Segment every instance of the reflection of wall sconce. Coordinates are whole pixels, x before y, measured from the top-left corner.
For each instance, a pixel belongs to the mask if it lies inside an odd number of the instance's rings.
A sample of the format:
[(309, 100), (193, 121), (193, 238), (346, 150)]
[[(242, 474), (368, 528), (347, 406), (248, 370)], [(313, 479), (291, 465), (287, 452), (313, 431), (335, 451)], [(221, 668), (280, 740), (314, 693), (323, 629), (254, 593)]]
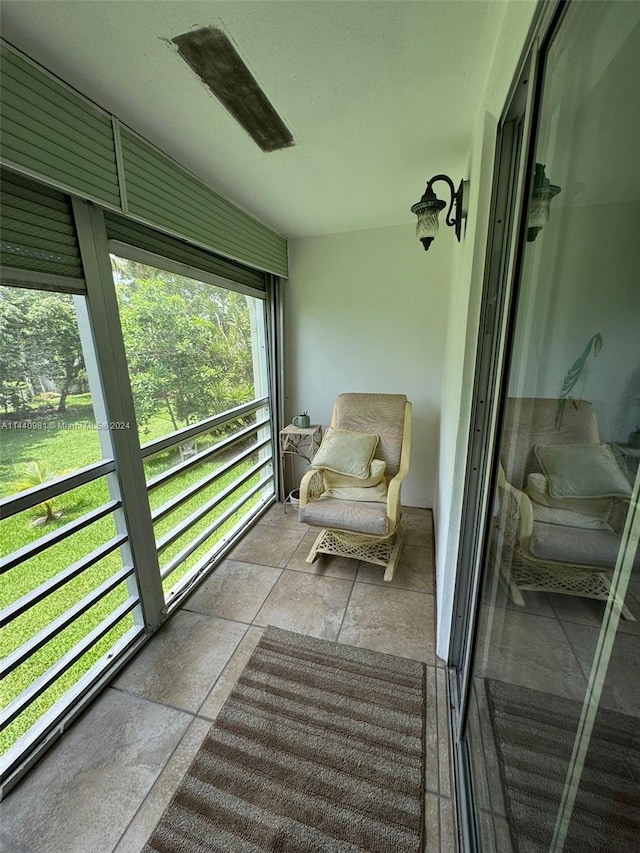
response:
[(533, 189), (529, 208), (527, 226), (527, 242), (533, 242), (539, 233), (549, 220), (550, 202), (562, 190), (559, 186), (551, 184), (549, 180), (545, 175), (545, 168), (543, 164), (536, 163), (535, 168)]
[(424, 193), (420, 200), (411, 207), (411, 212), (417, 215), (416, 235), (423, 245), (424, 249), (428, 250), (439, 229), (438, 214), (446, 207), (446, 203), (437, 198), (431, 186), (437, 181), (442, 180), (448, 184), (451, 195), (451, 201), (446, 217), (446, 224), (455, 228), (456, 237), (460, 242), (461, 236), (462, 220), (467, 218), (467, 211), (468, 181), (461, 181), (456, 191), (452, 181), (447, 175), (439, 174), (429, 180)]

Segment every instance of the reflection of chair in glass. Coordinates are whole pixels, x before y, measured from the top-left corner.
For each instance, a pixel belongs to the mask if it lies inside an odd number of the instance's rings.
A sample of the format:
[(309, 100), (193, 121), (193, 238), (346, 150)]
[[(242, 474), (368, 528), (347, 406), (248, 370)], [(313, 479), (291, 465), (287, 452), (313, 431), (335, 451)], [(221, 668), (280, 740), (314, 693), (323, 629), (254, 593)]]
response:
[[(568, 453), (580, 453), (580, 445), (591, 446), (587, 453), (604, 454), (607, 462), (608, 448), (599, 448), (598, 426), (590, 403), (582, 400), (567, 402), (560, 427), (556, 427), (557, 399), (509, 398), (505, 413), (498, 487), (500, 504), (495, 521), (498, 535), (493, 542), (494, 553), (499, 555), (501, 575), (515, 604), (524, 605), (522, 590), (546, 591), (604, 600), (609, 597), (611, 575), (615, 567), (628, 500), (623, 497), (600, 499), (575, 497), (567, 500), (554, 498), (549, 494), (548, 483), (540, 463), (548, 452), (546, 448), (555, 448), (555, 456), (562, 456), (568, 446)], [(621, 493), (630, 488), (623, 475), (617, 469), (611, 472), (614, 482), (618, 473), (622, 478)], [(622, 604), (622, 614), (626, 619), (635, 620), (628, 608)], [(636, 557), (634, 568), (640, 568), (640, 553)]]
[(322, 528), (307, 558), (312, 563), (317, 554), (335, 555), (358, 559), (385, 567), (384, 580), (392, 580), (402, 547), (401, 506), (401, 484), (408, 471), (409, 465), (411, 426), (411, 404), (403, 394), (340, 394), (334, 406), (331, 428), (378, 436), (374, 459), (385, 461), (386, 500), (346, 500), (326, 494), (330, 476), (325, 469), (315, 468), (305, 474), (300, 485), (300, 520), (310, 525)]

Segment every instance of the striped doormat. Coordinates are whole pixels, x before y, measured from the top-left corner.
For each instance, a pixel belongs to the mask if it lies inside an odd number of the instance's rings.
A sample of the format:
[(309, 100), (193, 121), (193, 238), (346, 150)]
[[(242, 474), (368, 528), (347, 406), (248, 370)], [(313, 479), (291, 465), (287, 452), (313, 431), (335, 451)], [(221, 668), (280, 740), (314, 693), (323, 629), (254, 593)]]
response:
[(424, 759), (425, 667), (419, 662), (317, 639), (271, 627), (267, 629), (142, 853), (316, 853), (420, 853), (422, 839), (424, 796)]

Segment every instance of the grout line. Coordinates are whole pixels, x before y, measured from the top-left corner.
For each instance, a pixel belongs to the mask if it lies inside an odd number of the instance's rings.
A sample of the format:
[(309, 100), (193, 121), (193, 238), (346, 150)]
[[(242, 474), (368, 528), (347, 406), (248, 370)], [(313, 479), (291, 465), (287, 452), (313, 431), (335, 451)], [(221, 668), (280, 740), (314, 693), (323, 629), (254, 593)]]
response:
[[(182, 736), (168, 756), (148, 790), (140, 802), (135, 812), (125, 827), (122, 833), (112, 849), (114, 852), (118, 847), (142, 810), (145, 804), (151, 795), (162, 774), (166, 769), (169, 763), (174, 757), (185, 739), (195, 720), (201, 718), (194, 716), (187, 726)], [(168, 797), (171, 800), (173, 793)]]
[(355, 589), (356, 579), (360, 566), (360, 561), (358, 561), (358, 567), (354, 575), (351, 588), (344, 611), (341, 619), (339, 628), (336, 637), (336, 642), (339, 642), (340, 634), (341, 633), (346, 615), (353, 593)]
[(245, 630), (222, 669), (214, 680), (213, 683), (198, 707), (195, 716), (200, 716), (200, 711), (208, 699), (216, 685), (226, 670), (241, 644), (247, 635), (250, 626), (248, 624)]
[(170, 704), (154, 698), (138, 694), (128, 689), (111, 684), (107, 689), (110, 689), (119, 692), (132, 698), (140, 700), (181, 713), (187, 714), (193, 718), (197, 715), (197, 712), (192, 711), (176, 706)]
[[(357, 582), (364, 585), (373, 586), (385, 589), (392, 589), (400, 591), (405, 591), (434, 597), (435, 593), (411, 588), (409, 587), (394, 586), (387, 582), (381, 583), (372, 581), (358, 580)], [(381, 571), (384, 567), (380, 566)]]

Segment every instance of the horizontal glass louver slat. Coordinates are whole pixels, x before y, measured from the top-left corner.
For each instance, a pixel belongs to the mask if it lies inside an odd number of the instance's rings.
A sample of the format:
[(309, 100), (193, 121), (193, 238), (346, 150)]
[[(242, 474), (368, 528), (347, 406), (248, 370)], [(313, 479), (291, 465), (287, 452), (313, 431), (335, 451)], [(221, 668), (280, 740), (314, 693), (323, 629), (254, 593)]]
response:
[(8, 725), (55, 681), (65, 672), (87, 651), (92, 647), (133, 609), (137, 606), (139, 601), (137, 597), (129, 597), (126, 601), (101, 622), (95, 629), (88, 634), (58, 661), (36, 680), (0, 713), (0, 729)]
[(49, 547), (111, 513), (122, 506), (120, 500), (112, 500), (61, 527), (49, 534), (42, 537), (10, 554), (0, 562), (0, 573), (4, 573), (37, 554), (41, 553)]
[(197, 482), (177, 495), (156, 509), (152, 511), (152, 518), (154, 523), (160, 520), (222, 477), (231, 470), (240, 462), (254, 454), (258, 450), (265, 448), (270, 444), (272, 439), (268, 438), (259, 443), (250, 446), (247, 450), (223, 464), (211, 474)]
[(68, 609), (34, 636), (5, 658), (0, 664), (0, 680), (17, 667), (78, 618), (88, 611), (91, 607), (133, 574), (133, 566), (128, 566), (115, 573), (74, 605)]
[(230, 518), (259, 491), (273, 479), (272, 474), (260, 481), (222, 514), (213, 524), (201, 533), (187, 546), (167, 564), (161, 568), (161, 575), (164, 580), (172, 573), (218, 529)]
[(202, 462), (213, 458), (219, 454), (223, 448), (227, 449), (245, 437), (256, 431), (257, 425), (253, 424), (230, 437), (190, 457), (184, 461), (157, 475), (148, 481), (147, 486), (148, 490), (150, 491), (178, 476), (193, 467), (198, 465)]
[[(188, 531), (193, 526), (229, 497), (260, 470), (270, 464), (272, 460), (268, 458), (255, 464), (246, 472), (217, 494), (209, 501), (200, 506), (186, 518), (156, 542), (156, 546), (159, 554)], [(236, 459), (233, 464), (238, 464)]]
[(91, 567), (125, 543), (128, 538), (126, 534), (121, 534), (113, 538), (43, 583), (0, 611), (0, 629), (4, 626)]
[[(214, 427), (230, 423), (245, 415), (266, 407), (269, 402), (269, 398), (263, 397), (241, 405), (179, 430), (163, 438), (150, 441), (141, 446), (142, 455), (145, 458), (210, 430)], [(250, 424), (251, 429), (257, 428), (258, 424)]]

